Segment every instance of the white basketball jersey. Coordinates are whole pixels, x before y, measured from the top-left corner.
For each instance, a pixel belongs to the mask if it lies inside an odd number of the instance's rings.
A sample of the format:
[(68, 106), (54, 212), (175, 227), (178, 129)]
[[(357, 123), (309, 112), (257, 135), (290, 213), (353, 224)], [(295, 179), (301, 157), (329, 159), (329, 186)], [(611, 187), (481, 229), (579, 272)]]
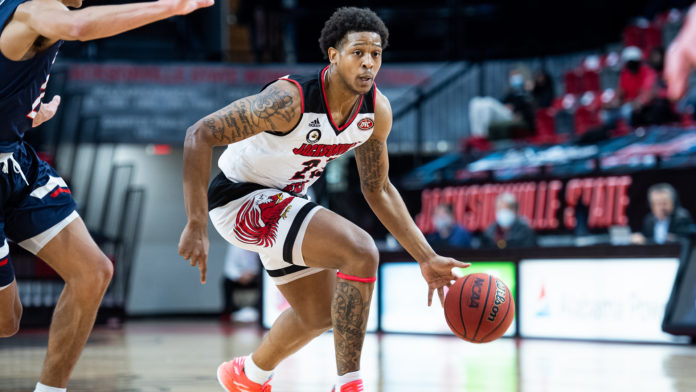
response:
[(360, 97), (359, 108), (345, 124), (339, 127), (332, 119), (324, 87), (324, 76), (328, 66), (317, 74), (311, 75), (295, 75), (279, 78), (295, 83), (301, 91), (302, 101), (302, 116), (296, 127), (286, 134), (264, 132), (236, 143), (229, 145), (218, 161), (218, 166), (230, 181), (238, 183), (253, 183), (303, 196), (306, 191), (322, 174), (328, 162), (353, 149), (369, 139), (374, 127), (375, 86), (366, 94)]

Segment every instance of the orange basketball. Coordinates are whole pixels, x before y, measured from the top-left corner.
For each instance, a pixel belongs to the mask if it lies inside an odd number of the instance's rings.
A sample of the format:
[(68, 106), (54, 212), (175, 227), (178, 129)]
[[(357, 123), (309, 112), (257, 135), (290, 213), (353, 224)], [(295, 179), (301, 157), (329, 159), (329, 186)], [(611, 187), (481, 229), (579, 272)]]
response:
[(446, 295), (444, 309), (446, 320), (451, 330), (460, 338), (473, 343), (486, 343), (497, 339), (505, 333), (514, 319), (515, 307), (511, 292), (507, 286), (500, 279), (484, 273), (474, 273), (458, 279), (449, 289)]

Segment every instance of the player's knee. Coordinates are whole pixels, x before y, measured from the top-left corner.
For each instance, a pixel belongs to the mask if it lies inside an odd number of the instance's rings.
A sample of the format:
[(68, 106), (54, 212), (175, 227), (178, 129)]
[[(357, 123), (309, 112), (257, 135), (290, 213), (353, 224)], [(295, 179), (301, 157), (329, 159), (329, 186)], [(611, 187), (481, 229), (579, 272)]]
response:
[(3, 317), (0, 321), (0, 338), (4, 338), (13, 336), (17, 333), (19, 329), (22, 311), (21, 305), (14, 311), (10, 313), (12, 313), (11, 317)]
[(95, 274), (95, 284), (100, 291), (104, 291), (110, 283), (113, 276), (114, 270), (112, 262), (104, 255), (97, 264)]
[(108, 286), (111, 281), (113, 277), (114, 271), (113, 263), (105, 255), (100, 263), (99, 270), (99, 274), (100, 282), (104, 287)]
[(365, 231), (360, 231), (352, 242), (347, 256), (340, 271), (351, 275), (355, 275), (361, 277), (372, 277), (376, 275), (379, 261), (379, 252), (372, 238)]
[(98, 293), (103, 293), (106, 289), (111, 281), (114, 272), (112, 263), (106, 256), (102, 255), (102, 256), (94, 260), (90, 266), (88, 273), (81, 275), (79, 280), (73, 280), (73, 283), (78, 291), (92, 297)]

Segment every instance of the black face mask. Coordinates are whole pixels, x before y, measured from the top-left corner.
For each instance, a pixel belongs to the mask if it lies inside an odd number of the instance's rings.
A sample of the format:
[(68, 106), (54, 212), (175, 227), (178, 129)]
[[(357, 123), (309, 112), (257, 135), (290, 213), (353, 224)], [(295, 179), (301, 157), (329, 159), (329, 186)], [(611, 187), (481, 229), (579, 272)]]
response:
[(639, 71), (641, 64), (639, 61), (628, 61), (625, 66), (631, 73), (636, 73)]

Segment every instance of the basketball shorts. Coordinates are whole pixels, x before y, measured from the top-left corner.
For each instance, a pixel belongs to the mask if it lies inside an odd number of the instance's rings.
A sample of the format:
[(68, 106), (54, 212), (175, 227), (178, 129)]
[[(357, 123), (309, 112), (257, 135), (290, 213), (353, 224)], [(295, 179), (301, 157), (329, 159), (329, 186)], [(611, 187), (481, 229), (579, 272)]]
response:
[(31, 146), (22, 142), (12, 151), (0, 153), (0, 289), (7, 287), (14, 279), (14, 272), (9, 253), (8, 238), (34, 254), (36, 254), (67, 225), (78, 216), (75, 203), (65, 182), (50, 165), (39, 159)]
[(233, 183), (221, 173), (212, 181), (208, 191), (209, 211), (211, 221), (222, 237), (235, 246), (259, 253), (263, 266), (276, 285), (285, 284), (298, 279), (324, 270), (306, 266), (302, 253), (302, 242), (309, 222), (320, 206), (302, 197), (253, 183)]

